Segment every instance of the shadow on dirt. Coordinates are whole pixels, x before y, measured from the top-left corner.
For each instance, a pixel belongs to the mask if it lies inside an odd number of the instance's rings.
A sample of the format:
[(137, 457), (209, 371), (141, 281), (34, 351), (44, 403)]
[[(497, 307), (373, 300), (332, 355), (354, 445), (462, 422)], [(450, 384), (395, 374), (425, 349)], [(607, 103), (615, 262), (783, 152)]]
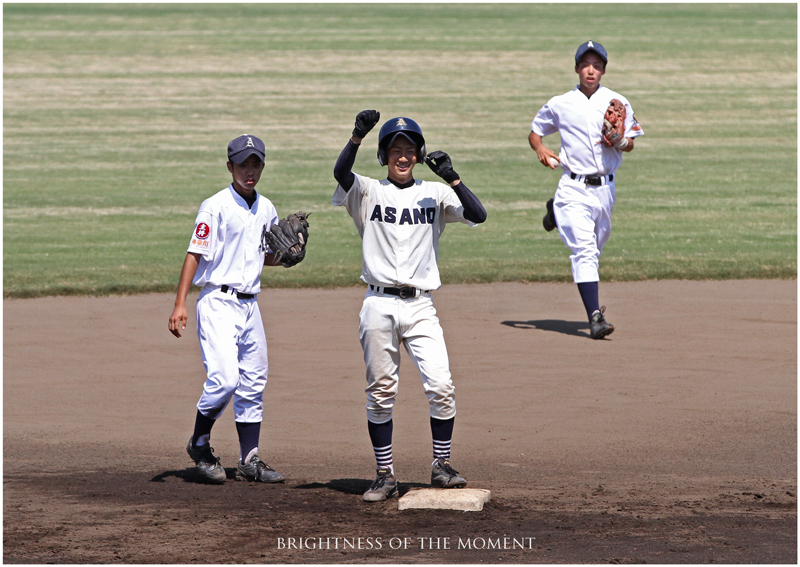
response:
[[(335, 479), (325, 483), (315, 482), (296, 486), (295, 489), (316, 489), (325, 488), (346, 494), (359, 495), (363, 494), (369, 488), (373, 481), (362, 479)], [(400, 496), (406, 494), (410, 489), (417, 488), (430, 488), (430, 485), (419, 483), (399, 483), (398, 485)]]
[(502, 321), (501, 324), (518, 329), (535, 329), (547, 331), (557, 332), (569, 335), (590, 338), (588, 322), (569, 321), (546, 319), (548, 320), (510, 321)]
[[(174, 477), (190, 483), (203, 484), (213, 484), (200, 475), (196, 467), (191, 467), (181, 470), (176, 470), (166, 471), (155, 476), (151, 480), (151, 482), (164, 482), (168, 478)], [(226, 477), (229, 481), (235, 479), (236, 469), (234, 468), (225, 468)]]
[[(345, 479), (333, 479), (326, 483), (316, 482), (303, 484), (291, 487), (295, 489), (327, 489), (346, 494), (355, 495), (361, 495), (369, 488), (374, 480), (347, 478)], [(166, 471), (151, 478), (150, 482), (162, 483), (171, 478), (177, 478), (185, 482), (195, 484), (212, 484), (199, 474), (195, 466), (184, 469)], [(416, 483), (398, 483), (400, 496), (415, 488), (430, 488), (430, 484)], [(236, 468), (225, 468), (227, 480), (235, 479)]]

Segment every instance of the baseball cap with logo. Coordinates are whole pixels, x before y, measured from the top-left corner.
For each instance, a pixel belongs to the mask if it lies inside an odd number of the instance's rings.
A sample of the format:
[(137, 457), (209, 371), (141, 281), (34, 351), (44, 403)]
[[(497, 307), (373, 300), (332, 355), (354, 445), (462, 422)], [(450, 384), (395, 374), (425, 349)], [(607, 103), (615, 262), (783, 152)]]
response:
[(254, 154), (258, 156), (261, 161), (265, 162), (265, 145), (262, 140), (254, 136), (244, 134), (231, 141), (228, 146), (228, 159), (234, 163), (239, 164), (243, 163), (247, 158)]
[(598, 54), (605, 63), (607, 63), (607, 53), (604, 47), (599, 43), (590, 40), (582, 44), (581, 44), (577, 50), (575, 57), (575, 62), (577, 66), (580, 60), (587, 52), (592, 51)]

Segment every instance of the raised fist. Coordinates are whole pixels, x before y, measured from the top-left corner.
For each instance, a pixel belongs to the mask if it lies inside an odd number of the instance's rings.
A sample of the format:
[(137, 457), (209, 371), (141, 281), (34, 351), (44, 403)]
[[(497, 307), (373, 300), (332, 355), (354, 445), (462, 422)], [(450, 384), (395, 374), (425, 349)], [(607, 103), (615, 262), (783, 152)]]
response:
[(380, 112), (376, 110), (365, 110), (358, 113), (355, 122), (355, 127), (353, 131), (353, 136), (360, 138), (364, 138), (375, 125), (376, 125), (380, 118)]

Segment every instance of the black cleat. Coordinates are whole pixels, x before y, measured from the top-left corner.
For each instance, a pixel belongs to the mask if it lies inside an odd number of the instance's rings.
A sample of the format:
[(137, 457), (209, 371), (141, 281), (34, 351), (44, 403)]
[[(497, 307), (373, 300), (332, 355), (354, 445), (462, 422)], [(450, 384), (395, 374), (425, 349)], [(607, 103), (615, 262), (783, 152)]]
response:
[(397, 482), (396, 478), (392, 472), (387, 468), (382, 468), (377, 470), (377, 477), (370, 487), (363, 495), (363, 500), (369, 502), (376, 502), (385, 500), (399, 494)]
[(557, 226), (553, 208), (554, 199), (547, 200), (546, 206), (547, 212), (543, 218), (543, 221), (542, 221), (544, 229), (549, 232), (555, 229)]
[(601, 339), (612, 333), (615, 329), (613, 325), (604, 319), (605, 305), (599, 309), (601, 310), (593, 312), (590, 322), (590, 334), (592, 339)]
[(191, 437), (187, 446), (187, 452), (196, 465), (199, 473), (206, 481), (217, 484), (225, 483), (226, 475), (224, 468), (220, 465), (220, 459), (213, 455), (213, 450), (208, 444), (198, 447), (193, 445)]
[(468, 483), (457, 471), (452, 468), (449, 460), (443, 459), (438, 459), (432, 464), (431, 483), (432, 487), (439, 488), (463, 488)]

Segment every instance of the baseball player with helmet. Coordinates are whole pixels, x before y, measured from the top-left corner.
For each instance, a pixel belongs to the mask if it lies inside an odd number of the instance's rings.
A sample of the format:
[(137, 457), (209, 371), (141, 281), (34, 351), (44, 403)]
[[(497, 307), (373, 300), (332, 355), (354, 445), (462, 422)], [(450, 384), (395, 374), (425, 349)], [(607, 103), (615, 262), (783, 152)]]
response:
[[(480, 202), (460, 179), (446, 153), (438, 151), (426, 155), (425, 139), (418, 123), (406, 117), (392, 118), (381, 127), (378, 137), (378, 162), (388, 170), (386, 179), (378, 180), (352, 173), (352, 169), (361, 141), (379, 121), (380, 113), (374, 110), (364, 110), (357, 115), (352, 136), (336, 162), (334, 176), (338, 183), (332, 198), (332, 205), (346, 207), (362, 239), (363, 264), (361, 279), (368, 285), (359, 318), (359, 335), (366, 365), (367, 425), (376, 460), (377, 477), (362, 497), (367, 502), (381, 501), (398, 494), (392, 451), (392, 411), (398, 387), (401, 345), (406, 350), (419, 371), (429, 403), (433, 450), (431, 481), (433, 487), (459, 488), (467, 482), (450, 464), (451, 442), (456, 411), (454, 389), (444, 337), (430, 293), (441, 286), (437, 262), (439, 240), (447, 222), (461, 222), (474, 226), (485, 221), (486, 213)], [(445, 183), (418, 180), (413, 177), (413, 167), (424, 160)]]
[[(562, 240), (571, 251), (572, 276), (577, 285), (590, 322), (590, 334), (593, 339), (602, 339), (613, 332), (614, 326), (604, 319), (605, 307), (599, 306), (599, 258), (611, 232), (611, 215), (616, 198), (615, 183), (616, 172), (622, 163), (622, 153), (633, 151), (635, 138), (644, 134), (636, 120), (630, 104), (625, 97), (599, 84), (605, 72), (608, 58), (605, 48), (597, 42), (587, 41), (578, 47), (575, 57), (575, 70), (579, 78), (579, 85), (571, 91), (551, 98), (538, 112), (532, 123), (529, 143), (542, 164), (553, 169), (561, 167), (562, 173), (554, 198), (547, 202), (543, 226), (549, 231), (557, 227)], [(561, 136), (561, 148), (559, 156), (544, 145), (542, 138), (556, 132)]]
[(169, 319), (168, 328), (179, 339), (187, 321), (186, 301), (192, 283), (201, 288), (196, 307), (198, 337), (207, 377), (197, 407), (194, 432), (187, 445), (187, 452), (197, 466), (201, 477), (210, 483), (224, 483), (227, 475), (210, 445), (211, 428), (233, 398), (234, 417), (240, 445), (240, 456), (235, 479), (271, 483), (284, 481), (285, 476), (275, 471), (260, 458), (258, 449), (263, 409), (263, 393), (268, 377), (267, 343), (257, 300), (263, 266), (281, 265), (290, 267), (303, 259), (308, 236), (306, 215), (301, 212), (280, 220), (271, 201), (255, 191), (264, 167), (265, 144), (256, 136), (242, 135), (229, 143), (227, 167), (232, 176), (231, 184), (202, 203), (195, 222), (194, 230), (181, 273), (174, 309)]

